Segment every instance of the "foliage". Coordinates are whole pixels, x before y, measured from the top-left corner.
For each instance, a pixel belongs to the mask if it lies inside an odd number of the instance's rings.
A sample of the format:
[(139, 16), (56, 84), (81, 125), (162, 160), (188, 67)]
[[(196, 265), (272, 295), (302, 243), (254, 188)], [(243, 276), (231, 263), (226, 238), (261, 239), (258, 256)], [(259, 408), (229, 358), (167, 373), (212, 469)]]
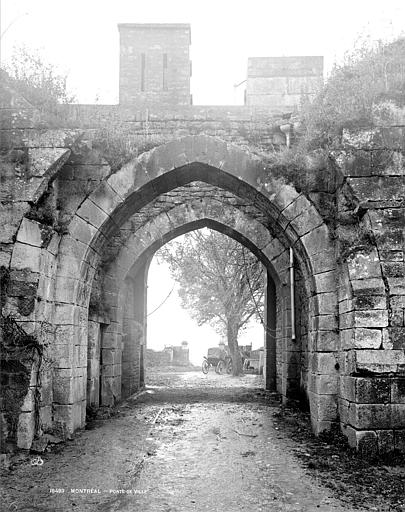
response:
[(335, 65), (324, 87), (315, 98), (312, 103), (302, 103), (300, 124), (303, 129), (304, 143), (308, 149), (333, 146), (340, 142), (340, 137), (344, 128), (350, 129), (373, 126), (377, 120), (388, 122), (398, 116), (400, 108), (405, 106), (405, 38), (401, 38), (386, 45), (380, 42), (373, 47), (366, 43), (362, 44), (351, 53), (347, 54), (342, 65)]
[(144, 130), (140, 133), (134, 132), (132, 125), (129, 123), (114, 123), (108, 127), (104, 127), (96, 131), (93, 140), (93, 148), (98, 149), (110, 165), (112, 172), (116, 172), (124, 165), (143, 153), (155, 147), (165, 143), (167, 139), (161, 135), (151, 134)]
[(189, 310), (200, 326), (208, 322), (223, 336), (227, 338), (233, 361), (234, 374), (241, 372), (241, 364), (237, 341), (239, 332), (244, 329), (251, 318), (261, 316), (264, 288), (264, 268), (253, 254), (233, 239), (211, 230), (198, 230), (184, 235), (184, 242), (171, 242), (159, 251), (158, 255), (169, 263), (172, 275), (180, 286), (179, 294), (183, 307)]
[(10, 85), (18, 92), (29, 102), (36, 107), (47, 112), (54, 112), (58, 104), (75, 102), (75, 96), (68, 91), (67, 84), (67, 76), (58, 73), (53, 65), (46, 62), (37, 51), (28, 50), (25, 46), (15, 50), (10, 65), (7, 69), (9, 76)]

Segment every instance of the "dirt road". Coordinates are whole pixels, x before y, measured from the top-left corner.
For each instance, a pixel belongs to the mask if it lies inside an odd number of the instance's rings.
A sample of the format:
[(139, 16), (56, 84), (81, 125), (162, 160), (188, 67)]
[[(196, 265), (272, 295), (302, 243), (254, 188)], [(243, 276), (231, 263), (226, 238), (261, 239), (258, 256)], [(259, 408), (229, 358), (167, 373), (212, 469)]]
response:
[[(278, 401), (260, 391), (260, 378), (252, 375), (236, 378), (208, 373), (156, 373), (146, 393), (136, 399), (129, 399), (118, 408), (114, 417), (94, 422), (91, 429), (80, 433), (64, 447), (41, 455), (41, 466), (32, 454), (3, 477), (4, 498), (2, 510), (63, 512), (73, 510), (84, 512), (140, 511), (144, 512), (207, 511), (266, 511), (335, 512), (355, 510), (352, 506), (340, 501), (310, 475), (305, 464), (295, 455), (298, 449), (302, 458), (311, 457), (311, 453), (288, 437), (277, 421)], [(370, 506), (361, 510), (386, 510)]]

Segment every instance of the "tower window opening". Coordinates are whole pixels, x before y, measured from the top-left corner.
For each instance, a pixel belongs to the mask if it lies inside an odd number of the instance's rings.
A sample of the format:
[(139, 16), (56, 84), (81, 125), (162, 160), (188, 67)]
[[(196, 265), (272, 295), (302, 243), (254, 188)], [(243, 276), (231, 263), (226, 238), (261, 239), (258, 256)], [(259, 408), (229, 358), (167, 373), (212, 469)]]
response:
[(141, 56), (141, 91), (145, 91), (145, 73), (146, 61), (146, 57), (145, 53), (142, 53)]
[(163, 68), (162, 83), (162, 87), (164, 91), (167, 91), (168, 90), (167, 81), (167, 72), (168, 64), (167, 53), (164, 53), (163, 56)]

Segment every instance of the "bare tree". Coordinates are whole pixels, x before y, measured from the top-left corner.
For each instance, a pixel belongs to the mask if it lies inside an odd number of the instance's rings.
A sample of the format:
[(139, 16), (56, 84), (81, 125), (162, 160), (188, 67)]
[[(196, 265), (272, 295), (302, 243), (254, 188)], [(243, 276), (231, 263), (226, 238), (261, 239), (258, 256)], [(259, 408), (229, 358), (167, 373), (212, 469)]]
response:
[(263, 307), (264, 283), (264, 267), (252, 253), (239, 243), (229, 237), (208, 229), (204, 229), (188, 233), (183, 237), (183, 241), (172, 241), (159, 251), (158, 256), (168, 262), (172, 276), (180, 285), (179, 294), (183, 307), (189, 310), (199, 325), (210, 323), (220, 335), (226, 337), (232, 360), (233, 375), (242, 374), (242, 361), (238, 345), (238, 335), (247, 325), (250, 319), (255, 316), (261, 319), (261, 311)]

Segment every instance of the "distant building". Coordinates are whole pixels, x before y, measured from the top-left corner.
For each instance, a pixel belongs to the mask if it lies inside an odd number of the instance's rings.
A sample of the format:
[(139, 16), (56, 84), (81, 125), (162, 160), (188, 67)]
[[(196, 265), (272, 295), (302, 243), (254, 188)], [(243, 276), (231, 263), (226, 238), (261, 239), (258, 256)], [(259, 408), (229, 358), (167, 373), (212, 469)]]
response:
[(160, 104), (171, 106), (191, 105), (190, 85), (191, 65), (189, 51), (191, 36), (191, 29), (189, 24), (126, 24), (118, 24), (120, 36), (120, 69), (119, 102), (124, 105), (151, 105), (156, 106)]
[(162, 367), (167, 366), (190, 366), (188, 342), (183, 341), (180, 346), (176, 346), (168, 345), (164, 349), (160, 351), (156, 351), (151, 349), (147, 349), (147, 366), (158, 366)]

